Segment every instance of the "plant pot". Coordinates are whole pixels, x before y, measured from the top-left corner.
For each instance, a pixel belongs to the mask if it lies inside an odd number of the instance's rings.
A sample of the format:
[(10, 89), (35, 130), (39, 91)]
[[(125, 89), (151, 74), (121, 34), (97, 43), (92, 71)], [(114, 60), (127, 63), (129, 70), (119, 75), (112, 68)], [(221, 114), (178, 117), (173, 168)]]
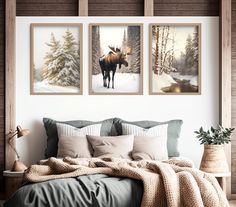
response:
[(200, 166), (200, 170), (211, 173), (222, 173), (229, 172), (229, 170), (227, 161), (224, 150), (224, 145), (204, 145), (204, 151), (201, 162)]

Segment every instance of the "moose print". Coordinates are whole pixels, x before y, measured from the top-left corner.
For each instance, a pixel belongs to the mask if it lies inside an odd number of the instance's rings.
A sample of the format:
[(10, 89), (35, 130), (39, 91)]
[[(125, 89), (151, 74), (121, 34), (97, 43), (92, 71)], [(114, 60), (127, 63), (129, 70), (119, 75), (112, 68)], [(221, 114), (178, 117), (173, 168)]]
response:
[[(109, 88), (110, 86), (110, 72), (112, 72), (112, 87), (114, 90), (114, 77), (116, 72), (117, 64), (119, 65), (119, 69), (121, 69), (121, 67), (122, 63), (125, 67), (128, 67), (127, 56), (127, 55), (131, 55), (131, 50), (129, 47), (127, 53), (122, 52), (120, 49), (121, 48), (116, 48), (111, 46), (107, 46), (110, 48), (111, 51), (106, 55), (103, 55), (99, 60), (99, 65), (100, 65), (103, 77), (103, 86)], [(107, 78), (108, 80), (108, 85), (107, 82)]]
[(141, 93), (142, 89), (142, 39), (141, 35), (142, 31), (142, 24), (131, 24), (127, 23), (121, 24), (116, 23), (112, 24), (97, 23), (95, 24), (91, 24), (90, 31), (91, 38), (90, 51), (90, 68), (91, 72), (90, 83), (90, 94), (137, 94)]

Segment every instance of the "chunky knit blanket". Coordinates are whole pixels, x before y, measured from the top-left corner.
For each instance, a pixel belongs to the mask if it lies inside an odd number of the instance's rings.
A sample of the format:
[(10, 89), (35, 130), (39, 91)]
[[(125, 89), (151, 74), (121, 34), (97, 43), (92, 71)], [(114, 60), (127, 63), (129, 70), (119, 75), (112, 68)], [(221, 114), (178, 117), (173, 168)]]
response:
[(144, 161), (134, 161), (110, 158), (102, 159), (94, 158), (82, 160), (78, 159), (66, 158), (62, 160), (54, 158), (50, 158), (28, 168), (25, 174), (25, 180), (31, 182), (39, 182), (54, 179), (73, 177), (84, 175), (101, 173), (113, 176), (126, 177), (134, 179), (142, 180), (144, 189), (141, 206), (144, 207), (165, 207), (163, 206), (174, 207), (228, 207), (229, 205), (225, 195), (221, 189), (216, 179), (211, 175), (192, 167), (189, 162), (181, 160), (169, 160), (164, 162)]

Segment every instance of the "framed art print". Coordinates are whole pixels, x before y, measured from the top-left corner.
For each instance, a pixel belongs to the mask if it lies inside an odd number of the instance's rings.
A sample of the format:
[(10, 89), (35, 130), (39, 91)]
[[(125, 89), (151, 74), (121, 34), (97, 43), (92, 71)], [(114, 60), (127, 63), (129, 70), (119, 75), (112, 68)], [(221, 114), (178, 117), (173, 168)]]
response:
[(50, 94), (55, 95), (61, 94), (65, 95), (78, 94), (82, 94), (82, 24), (72, 23), (33, 23), (30, 28), (31, 62), (31, 94), (41, 95)]
[(187, 23), (189, 24), (151, 24), (149, 32), (150, 32), (150, 53), (150, 61), (149, 90), (150, 94), (170, 94), (168, 95), (177, 94), (201, 94), (201, 24)]
[(104, 94), (102, 95), (129, 94), (129, 95), (136, 94), (143, 94), (143, 78), (142, 59), (143, 51), (142, 53), (143, 42), (142, 35), (143, 29), (142, 24), (131, 23), (99, 23), (97, 24), (90, 24), (89, 39), (90, 37), (90, 56), (89, 89), (89, 93), (95, 95)]

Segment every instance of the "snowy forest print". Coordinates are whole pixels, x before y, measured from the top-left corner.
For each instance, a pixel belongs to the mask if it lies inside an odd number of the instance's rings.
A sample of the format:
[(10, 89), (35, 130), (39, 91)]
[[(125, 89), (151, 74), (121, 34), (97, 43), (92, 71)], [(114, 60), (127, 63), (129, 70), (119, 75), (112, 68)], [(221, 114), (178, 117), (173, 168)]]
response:
[(91, 24), (90, 28), (90, 94), (120, 94), (118, 93), (127, 94), (138, 94), (142, 93), (142, 45), (142, 25), (140, 24)]
[(31, 94), (82, 94), (81, 58), (82, 58), (81, 52), (81, 48), (82, 28), (81, 24), (52, 24), (32, 24), (31, 27), (31, 72), (32, 76), (31, 79)]
[(150, 40), (151, 54), (151, 59), (150, 57), (151, 65), (150, 92), (154, 94), (199, 94), (200, 92), (200, 41), (199, 43), (200, 35), (200, 25), (159, 25), (155, 24), (150, 26), (150, 30), (151, 36)]

